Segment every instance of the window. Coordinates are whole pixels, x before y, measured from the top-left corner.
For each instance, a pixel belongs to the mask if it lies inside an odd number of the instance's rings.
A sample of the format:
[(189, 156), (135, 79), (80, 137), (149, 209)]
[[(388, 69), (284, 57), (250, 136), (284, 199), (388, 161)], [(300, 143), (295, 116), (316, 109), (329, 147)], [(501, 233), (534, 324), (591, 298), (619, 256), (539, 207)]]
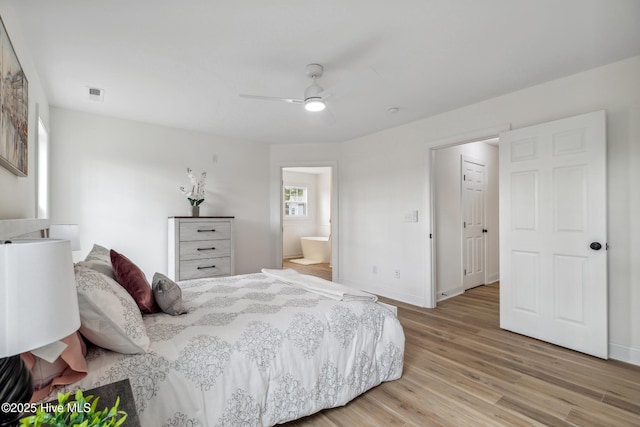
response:
[(37, 143), (38, 148), (37, 151), (37, 218), (49, 218), (49, 149), (48, 133), (46, 128), (40, 118), (38, 118)]
[(293, 217), (307, 216), (307, 187), (295, 186), (288, 186), (284, 185), (284, 208), (285, 216)]

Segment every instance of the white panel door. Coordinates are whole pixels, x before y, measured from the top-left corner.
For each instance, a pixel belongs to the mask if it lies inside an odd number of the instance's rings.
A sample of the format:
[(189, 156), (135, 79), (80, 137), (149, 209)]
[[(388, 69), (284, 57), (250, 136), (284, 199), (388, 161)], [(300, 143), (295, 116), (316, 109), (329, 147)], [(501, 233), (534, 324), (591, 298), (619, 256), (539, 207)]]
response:
[(466, 290), (485, 283), (485, 241), (484, 237), (485, 217), (485, 167), (482, 162), (462, 155), (461, 166), (461, 201), (463, 222), (462, 226), (463, 274), (463, 288)]
[(603, 358), (608, 356), (608, 324), (606, 226), (606, 136), (605, 111), (600, 111), (503, 133), (500, 138), (500, 324), (502, 328)]

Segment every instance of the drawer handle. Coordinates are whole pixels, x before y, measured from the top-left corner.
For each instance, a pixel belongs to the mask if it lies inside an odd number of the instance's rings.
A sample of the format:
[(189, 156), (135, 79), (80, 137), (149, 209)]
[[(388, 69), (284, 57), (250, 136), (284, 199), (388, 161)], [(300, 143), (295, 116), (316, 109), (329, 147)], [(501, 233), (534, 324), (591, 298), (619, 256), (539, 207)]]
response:
[(216, 268), (216, 266), (214, 265), (210, 266), (201, 266), (197, 267), (198, 270), (207, 269)]
[(213, 247), (210, 247), (212, 248), (197, 248), (197, 251), (214, 250), (217, 248)]
[(213, 229), (198, 229), (197, 232), (214, 232), (217, 230)]

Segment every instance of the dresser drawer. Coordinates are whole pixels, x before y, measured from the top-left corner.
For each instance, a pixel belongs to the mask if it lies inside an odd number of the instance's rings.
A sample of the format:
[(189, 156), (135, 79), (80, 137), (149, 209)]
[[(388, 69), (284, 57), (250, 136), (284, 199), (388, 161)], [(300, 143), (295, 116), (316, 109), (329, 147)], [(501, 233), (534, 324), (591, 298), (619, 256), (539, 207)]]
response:
[(230, 257), (220, 257), (218, 258), (211, 258), (195, 260), (180, 261), (179, 268), (179, 280), (184, 280), (208, 277), (221, 276), (229, 275), (231, 271), (230, 264)]
[(199, 240), (195, 241), (187, 241), (181, 242), (179, 249), (179, 256), (180, 260), (191, 260), (215, 257), (229, 256), (231, 252), (231, 244), (230, 240)]
[(231, 233), (231, 224), (228, 222), (206, 221), (199, 221), (197, 222), (186, 222), (180, 223), (179, 230), (181, 242), (189, 241), (230, 239)]
[(206, 217), (169, 217), (168, 222), (168, 277), (176, 281), (200, 278), (235, 275), (234, 235), (234, 217), (226, 216), (208, 216)]

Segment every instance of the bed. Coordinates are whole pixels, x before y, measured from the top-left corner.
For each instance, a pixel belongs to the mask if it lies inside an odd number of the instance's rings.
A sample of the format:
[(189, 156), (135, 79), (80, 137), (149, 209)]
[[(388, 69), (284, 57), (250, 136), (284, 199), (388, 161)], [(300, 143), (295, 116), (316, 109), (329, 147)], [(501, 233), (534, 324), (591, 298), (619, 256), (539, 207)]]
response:
[[(78, 382), (58, 388), (44, 400), (54, 397), (56, 393), (96, 387), (129, 378), (141, 426), (263, 426), (283, 423), (332, 407), (341, 406), (380, 383), (400, 378), (403, 369), (404, 337), (402, 327), (389, 307), (370, 299), (340, 300), (304, 287), (266, 271), (265, 272), (212, 279), (198, 279), (179, 283), (186, 314), (174, 316), (165, 313), (133, 315), (135, 308), (130, 307), (122, 322), (142, 350), (135, 355), (112, 351), (96, 345), (90, 346), (86, 355), (88, 374)], [(101, 289), (105, 275), (85, 267), (76, 267), (81, 317), (83, 313), (82, 293), (85, 288)], [(130, 301), (118, 294), (121, 306), (132, 305)], [(113, 308), (117, 305), (98, 301), (97, 306)], [(101, 337), (91, 337), (91, 341), (99, 341)]]

